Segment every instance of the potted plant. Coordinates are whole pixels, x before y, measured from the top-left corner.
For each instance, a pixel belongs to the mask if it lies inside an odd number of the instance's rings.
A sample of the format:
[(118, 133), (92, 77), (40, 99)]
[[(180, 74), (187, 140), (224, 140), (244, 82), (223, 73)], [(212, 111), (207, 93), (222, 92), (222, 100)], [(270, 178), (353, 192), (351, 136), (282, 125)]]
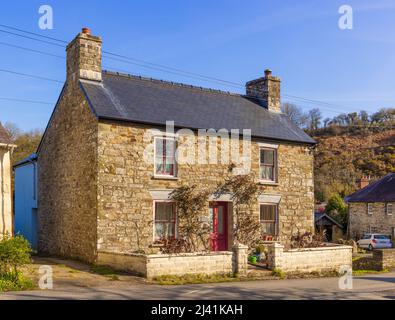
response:
[(251, 255), (248, 257), (248, 261), (252, 264), (256, 264), (257, 262), (257, 257), (255, 255)]
[(255, 248), (255, 256), (257, 257), (257, 261), (260, 261), (265, 259), (265, 246), (261, 244), (259, 245)]

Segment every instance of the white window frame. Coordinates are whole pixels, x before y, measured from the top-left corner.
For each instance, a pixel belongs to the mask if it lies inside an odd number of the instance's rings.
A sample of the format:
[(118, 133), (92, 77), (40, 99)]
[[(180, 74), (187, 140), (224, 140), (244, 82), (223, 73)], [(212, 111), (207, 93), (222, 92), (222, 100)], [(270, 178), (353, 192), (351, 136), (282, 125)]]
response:
[[(270, 236), (276, 237), (278, 235), (279, 231), (279, 203), (260, 202), (259, 205), (259, 221), (260, 225), (262, 223), (261, 216), (261, 207), (262, 205), (273, 206), (276, 208), (275, 211), (274, 229), (274, 234)], [(265, 236), (262, 234), (261, 232), (261, 236)], [(263, 220), (266, 221), (270, 221), (268, 220)]]
[[(392, 216), (393, 214), (393, 209), (394, 211), (393, 207), (394, 207), (392, 203), (387, 203), (386, 206), (386, 213), (388, 216)], [(390, 211), (389, 209), (390, 207)]]
[[(177, 141), (176, 137), (168, 136), (155, 136), (154, 139), (154, 153), (153, 164), (154, 176), (155, 178), (172, 179), (177, 179), (178, 173), (178, 167), (177, 163), (176, 158)], [(165, 174), (158, 174), (156, 171), (156, 156), (157, 152), (156, 147), (156, 143), (157, 139), (174, 141), (174, 170), (173, 175)]]
[(153, 225), (152, 229), (153, 233), (153, 243), (154, 243), (159, 240), (157, 238), (156, 240), (155, 220), (156, 222), (155, 216), (156, 218), (156, 203), (173, 203), (175, 206), (175, 222), (174, 235), (174, 239), (178, 239), (178, 214), (176, 205), (176, 202), (172, 200), (154, 200), (153, 203)]
[[(259, 145), (259, 181), (263, 183), (275, 184), (278, 183), (278, 149), (276, 145), (260, 144)], [(262, 150), (266, 150), (273, 151), (274, 155), (274, 160), (273, 158), (274, 163), (273, 172), (273, 180), (269, 179), (265, 179), (261, 178), (261, 152)]]
[(367, 214), (369, 215), (373, 215), (373, 203), (367, 203)]

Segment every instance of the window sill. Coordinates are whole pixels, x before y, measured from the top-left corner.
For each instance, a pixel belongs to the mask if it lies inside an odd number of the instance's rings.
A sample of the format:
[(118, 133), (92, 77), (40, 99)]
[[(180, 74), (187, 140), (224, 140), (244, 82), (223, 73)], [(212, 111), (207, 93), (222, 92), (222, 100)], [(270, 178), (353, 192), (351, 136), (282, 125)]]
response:
[(154, 243), (149, 247), (154, 248), (160, 248), (164, 247), (164, 244), (156, 243)]
[(178, 177), (171, 176), (167, 176), (163, 175), (164, 176), (159, 175), (155, 175), (151, 177), (153, 178), (151, 179), (158, 180), (178, 180)]
[(277, 186), (280, 184), (278, 182), (265, 180), (260, 180), (259, 179), (258, 184), (262, 185), (266, 185)]

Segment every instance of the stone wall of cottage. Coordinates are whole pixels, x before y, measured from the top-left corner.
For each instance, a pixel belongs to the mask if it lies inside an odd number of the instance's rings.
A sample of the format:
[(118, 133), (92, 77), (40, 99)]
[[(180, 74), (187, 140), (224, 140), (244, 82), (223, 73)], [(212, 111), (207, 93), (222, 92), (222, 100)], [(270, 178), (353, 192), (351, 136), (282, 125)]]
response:
[[(159, 179), (154, 177), (154, 169), (153, 164), (147, 164), (143, 157), (147, 144), (144, 140), (144, 135), (150, 127), (128, 124), (123, 124), (107, 122), (99, 122), (98, 139), (98, 249), (103, 251), (132, 252), (140, 251), (149, 252), (153, 242), (153, 199), (149, 190), (172, 190), (183, 185), (198, 185), (204, 188), (214, 188), (228, 174), (229, 164), (208, 164), (178, 165), (178, 179)], [(313, 157), (306, 145), (284, 144), (279, 145), (278, 152), (278, 184), (265, 186), (265, 193), (281, 195), (281, 201), (279, 207), (279, 235), (281, 240), (286, 241), (293, 232), (313, 231), (313, 208), (314, 204), (313, 185)], [(259, 147), (257, 142), (253, 141), (252, 146), (252, 169), (258, 176), (259, 168)], [(259, 208), (257, 204), (255, 214), (259, 222)]]
[[(395, 223), (395, 209), (393, 209), (394, 213), (391, 215), (386, 214), (386, 203), (377, 203), (372, 203), (372, 215), (368, 214), (367, 203), (350, 203), (349, 206), (349, 233), (352, 238), (358, 238), (362, 237), (364, 233), (372, 232), (373, 233), (381, 233), (394, 235)], [(395, 208), (395, 203), (393, 203), (393, 208)]]
[(97, 121), (93, 114), (77, 84), (71, 82), (64, 90), (42, 142), (38, 163), (39, 173), (38, 226), (39, 230), (38, 247), (40, 252), (58, 256), (74, 257), (90, 262), (95, 260), (97, 247)]

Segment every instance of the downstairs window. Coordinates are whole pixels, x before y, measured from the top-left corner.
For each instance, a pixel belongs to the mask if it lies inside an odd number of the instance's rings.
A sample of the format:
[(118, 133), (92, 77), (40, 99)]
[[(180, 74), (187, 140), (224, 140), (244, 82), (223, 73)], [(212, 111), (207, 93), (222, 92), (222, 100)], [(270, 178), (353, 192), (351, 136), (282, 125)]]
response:
[(260, 219), (262, 234), (264, 236), (275, 236), (277, 232), (277, 213), (278, 207), (277, 205), (269, 204), (261, 204), (260, 207)]
[(154, 240), (160, 240), (166, 239), (168, 240), (176, 238), (176, 208), (174, 202), (155, 202), (155, 222), (154, 220), (155, 228), (154, 226), (155, 231)]

